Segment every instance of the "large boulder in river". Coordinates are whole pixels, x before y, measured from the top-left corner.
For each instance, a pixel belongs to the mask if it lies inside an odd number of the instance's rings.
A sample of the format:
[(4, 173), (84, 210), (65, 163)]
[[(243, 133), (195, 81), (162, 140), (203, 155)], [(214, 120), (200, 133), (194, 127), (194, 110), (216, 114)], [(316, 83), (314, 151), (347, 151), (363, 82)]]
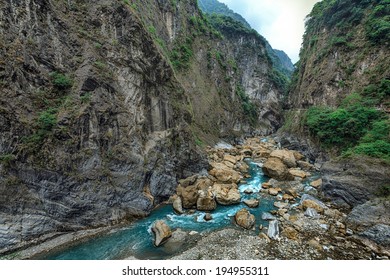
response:
[(224, 164), (219, 163), (215, 163), (211, 165), (213, 166), (213, 169), (208, 173), (213, 176), (220, 182), (228, 184), (229, 183), (237, 183), (241, 180), (241, 175), (236, 171), (231, 168), (228, 167)]
[(187, 209), (193, 208), (196, 206), (198, 197), (198, 187), (196, 186), (191, 186), (185, 187), (179, 186), (177, 189), (177, 193), (181, 198), (182, 202), (182, 206)]
[(154, 243), (157, 247), (161, 245), (165, 242), (171, 237), (172, 233), (171, 229), (170, 228), (164, 221), (160, 220), (159, 220), (155, 222), (152, 227), (152, 232), (153, 232), (155, 236), (155, 240)]
[(241, 197), (238, 188), (236, 184), (215, 184), (213, 187), (213, 191), (215, 195), (216, 201), (221, 205), (231, 205), (240, 203)]
[(200, 190), (198, 193), (197, 205), (197, 209), (201, 211), (211, 211), (216, 209), (217, 206), (213, 193), (207, 190)]
[(289, 172), (289, 171), (287, 167), (280, 158), (270, 157), (265, 163), (262, 168), (263, 171), (266, 176), (279, 180), (283, 181), (284, 180), (291, 180), (293, 179)]
[(287, 150), (274, 150), (270, 155), (270, 157), (278, 158), (289, 168), (296, 167), (296, 160), (294, 154), (294, 152)]
[(248, 211), (248, 210), (244, 208), (240, 210), (235, 214), (235, 220), (237, 224), (238, 225), (246, 229), (252, 229), (255, 224), (255, 216)]
[(172, 204), (173, 208), (177, 214), (182, 214), (184, 213), (182, 205), (182, 201), (180, 196), (176, 196), (174, 199)]

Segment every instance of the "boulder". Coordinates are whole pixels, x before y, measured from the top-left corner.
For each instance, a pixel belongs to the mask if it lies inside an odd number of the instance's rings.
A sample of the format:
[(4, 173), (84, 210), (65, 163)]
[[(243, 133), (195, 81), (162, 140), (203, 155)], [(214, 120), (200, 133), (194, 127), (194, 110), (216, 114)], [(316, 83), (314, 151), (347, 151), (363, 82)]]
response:
[(263, 232), (260, 232), (259, 234), (259, 238), (266, 240), (267, 243), (271, 242), (270, 238)]
[(197, 209), (201, 211), (211, 211), (216, 209), (217, 205), (212, 192), (207, 190), (200, 190), (198, 193), (197, 205)]
[(289, 174), (287, 166), (283, 163), (281, 159), (273, 157), (270, 157), (265, 163), (262, 168), (263, 171), (265, 175), (275, 179), (283, 181), (284, 180), (293, 180), (293, 177)]
[(270, 157), (278, 158), (278, 159), (282, 160), (285, 165), (287, 165), (288, 168), (296, 167), (296, 160), (294, 154), (294, 152), (287, 150), (274, 150), (270, 155)]
[(154, 245), (158, 247), (168, 240), (171, 237), (172, 233), (171, 229), (170, 228), (164, 221), (160, 220), (159, 220), (155, 222), (152, 227), (152, 232), (154, 233), (155, 237)]
[(277, 240), (279, 239), (279, 224), (277, 220), (271, 220), (269, 223), (267, 234), (270, 239)]
[(363, 237), (375, 242), (376, 243), (382, 246), (384, 246), (390, 248), (390, 226), (388, 225), (378, 224), (374, 226), (361, 233), (357, 234), (361, 237)]
[(246, 229), (252, 229), (255, 224), (255, 216), (248, 211), (246, 208), (239, 210), (235, 215), (235, 220), (237, 224), (238, 225)]
[(224, 161), (227, 161), (233, 164), (234, 166), (237, 162), (237, 158), (235, 156), (229, 155), (225, 155), (224, 157)]
[(290, 169), (289, 172), (290, 175), (294, 177), (298, 177), (302, 179), (306, 178), (307, 176), (306, 172), (303, 171), (298, 169)]
[(212, 219), (212, 215), (210, 213), (206, 213), (204, 216), (204, 220), (207, 221), (213, 220)]
[(172, 204), (174, 211), (178, 214), (182, 214), (184, 213), (182, 205), (182, 201), (180, 196), (176, 196), (176, 199), (175, 197)]
[(216, 200), (218, 204), (223, 205), (231, 205), (240, 203), (241, 197), (238, 188), (236, 184), (214, 184), (213, 188), (213, 192), (215, 195)]
[(291, 201), (295, 199), (292, 195), (286, 194), (285, 194), (282, 196), (282, 200), (287, 200)]
[(236, 171), (230, 168), (225, 165), (220, 163), (215, 163), (217, 164), (212, 164), (214, 168), (210, 170), (209, 174), (215, 177), (219, 182), (226, 183), (237, 183), (239, 182), (241, 178), (240, 174)]
[(178, 187), (177, 190), (178, 195), (181, 197), (182, 202), (182, 206), (187, 209), (189, 209), (195, 207), (197, 203), (198, 195), (198, 189), (197, 187), (192, 185), (185, 188), (181, 186)]
[(363, 204), (355, 207), (353, 209), (348, 215), (346, 221), (349, 227), (355, 228), (363, 230), (369, 227), (371, 227), (377, 224), (383, 224), (390, 225), (390, 201), (382, 199), (374, 199)]
[(279, 195), (277, 194), (282, 190), (279, 188), (269, 188), (268, 191), (269, 194), (275, 196)]
[(311, 186), (315, 188), (317, 188), (321, 187), (322, 183), (322, 179), (317, 179), (319, 180), (316, 180), (310, 183), (310, 187)]
[(265, 213), (262, 213), (262, 217), (260, 217), (264, 220), (276, 220), (277, 218), (271, 214), (267, 212), (263, 212)]
[(307, 209), (311, 208), (315, 210), (319, 213), (324, 213), (324, 208), (315, 201), (311, 200), (304, 200), (302, 204), (304, 210), (308, 210)]
[(302, 170), (309, 171), (314, 171), (316, 169), (314, 165), (310, 164), (309, 162), (303, 161), (297, 161), (297, 163), (298, 167), (302, 169)]
[(297, 230), (292, 227), (285, 227), (283, 230), (281, 235), (289, 239), (294, 240), (298, 240), (299, 238), (299, 234)]
[(198, 175), (193, 175), (193, 176), (183, 179), (179, 180), (179, 184), (183, 187), (185, 188), (189, 186), (189, 185), (193, 185), (198, 177)]
[(259, 206), (259, 200), (255, 199), (252, 199), (248, 200), (244, 200), (243, 203), (247, 205), (247, 206), (251, 208), (255, 208)]
[(280, 201), (276, 201), (275, 203), (274, 201), (274, 206), (280, 209), (285, 208), (287, 208), (289, 204), (289, 203), (282, 202)]

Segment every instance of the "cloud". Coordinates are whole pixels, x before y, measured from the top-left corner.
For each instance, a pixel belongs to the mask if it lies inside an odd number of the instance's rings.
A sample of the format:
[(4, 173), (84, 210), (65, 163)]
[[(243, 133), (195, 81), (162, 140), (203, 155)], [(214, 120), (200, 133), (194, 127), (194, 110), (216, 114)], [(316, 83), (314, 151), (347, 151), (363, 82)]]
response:
[(255, 29), (269, 41), (273, 48), (282, 50), (287, 53), (294, 63), (298, 61), (299, 57), (299, 51), (301, 46), (304, 29), (304, 19), (310, 12), (315, 3), (320, 0), (218, 0), (230, 6), (229, 8), (242, 15), (251, 25)]

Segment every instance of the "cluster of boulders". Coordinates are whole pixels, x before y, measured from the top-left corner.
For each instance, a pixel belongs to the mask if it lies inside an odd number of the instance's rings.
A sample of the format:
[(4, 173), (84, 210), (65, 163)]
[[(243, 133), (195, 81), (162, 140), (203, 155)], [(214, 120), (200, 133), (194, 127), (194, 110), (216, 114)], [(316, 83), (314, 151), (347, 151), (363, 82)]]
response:
[[(207, 174), (193, 176), (179, 181), (176, 194), (171, 199), (172, 205), (178, 215), (195, 209), (206, 212), (205, 220), (212, 220), (212, 211), (216, 209), (217, 205), (229, 205), (241, 203), (241, 195), (238, 189), (238, 184), (245, 181), (248, 176), (249, 167), (244, 159), (250, 158), (261, 167), (265, 175), (271, 177), (269, 181), (262, 184), (259, 194), (255, 198), (242, 201), (248, 208), (242, 208), (234, 215), (234, 222), (239, 226), (247, 230), (255, 230), (256, 220), (269, 222), (267, 227), (260, 226), (259, 238), (271, 243), (271, 240), (304, 243), (320, 254), (333, 249), (335, 254), (343, 254), (343, 249), (346, 245), (352, 251), (355, 247), (363, 255), (367, 253), (367, 249), (359, 249), (357, 243), (362, 242), (347, 224), (347, 215), (318, 199), (317, 194), (323, 183), (321, 178), (311, 177), (317, 168), (307, 161), (301, 153), (280, 148), (271, 138), (265, 143), (256, 138), (246, 139), (243, 145), (226, 148), (208, 148), (209, 163), (211, 167)], [(258, 207), (261, 202), (258, 198), (266, 196), (273, 197), (275, 210), (265, 213), (260, 217), (256, 217), (247, 209)], [(156, 247), (168, 239), (171, 233), (166, 227), (156, 223), (161, 229), (152, 229), (157, 234), (163, 233), (156, 242)], [(389, 252), (376, 248), (376, 253), (390, 256)], [(365, 235), (374, 235), (375, 229)], [(248, 190), (244, 193), (251, 194), (254, 190)], [(310, 177), (310, 183), (304, 180)]]

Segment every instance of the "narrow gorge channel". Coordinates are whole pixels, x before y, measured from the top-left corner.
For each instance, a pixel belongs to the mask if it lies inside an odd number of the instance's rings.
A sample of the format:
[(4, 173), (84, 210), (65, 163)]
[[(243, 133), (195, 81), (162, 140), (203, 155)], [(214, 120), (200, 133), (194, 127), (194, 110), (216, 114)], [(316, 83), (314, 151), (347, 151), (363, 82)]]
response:
[[(270, 178), (264, 175), (262, 168), (263, 164), (262, 160), (248, 157), (244, 159), (249, 167), (246, 174), (242, 174), (241, 182), (238, 186), (241, 199), (239, 204), (226, 206), (218, 205), (216, 209), (210, 212), (213, 220), (208, 221), (204, 220), (205, 212), (193, 209), (185, 211), (182, 215), (177, 214), (170, 204), (163, 204), (157, 208), (147, 217), (122, 228), (114, 229), (104, 234), (61, 249), (54, 249), (47, 254), (38, 256), (40, 258), (58, 260), (95, 260), (132, 258), (141, 259), (166, 259), (178, 254), (196, 245), (197, 241), (212, 232), (229, 228), (233, 228), (248, 232), (253, 235), (259, 235), (261, 229), (266, 230), (269, 225), (269, 221), (263, 214), (268, 212), (270, 218), (274, 217), (269, 213), (278, 214), (278, 201), (282, 201), (283, 197), (280, 193), (271, 195), (268, 190), (264, 188)], [(173, 232), (173, 237), (160, 248), (153, 245), (154, 236), (151, 229), (156, 220), (164, 220)], [(235, 214), (242, 208), (248, 209), (250, 213), (254, 215), (256, 220), (254, 227), (250, 231), (240, 228), (235, 222)], [(308, 184), (316, 178), (315, 175), (302, 181), (303, 191), (308, 192), (315, 190)], [(252, 199), (259, 200), (259, 206), (251, 209), (243, 202)], [(223, 144), (215, 147), (215, 151), (228, 151), (234, 147)], [(299, 199), (291, 200), (290, 210), (293, 211), (299, 204)], [(265, 138), (260, 141), (266, 142)]]

